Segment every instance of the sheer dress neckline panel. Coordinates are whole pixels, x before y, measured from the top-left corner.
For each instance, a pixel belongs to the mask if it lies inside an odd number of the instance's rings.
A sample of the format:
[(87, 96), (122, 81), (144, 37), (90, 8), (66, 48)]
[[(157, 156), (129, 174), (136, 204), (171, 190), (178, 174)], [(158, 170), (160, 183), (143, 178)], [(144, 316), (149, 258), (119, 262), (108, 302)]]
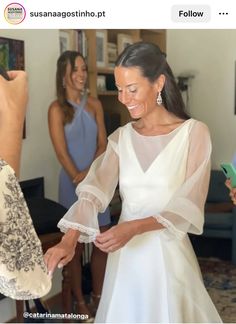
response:
[(192, 120), (192, 118), (188, 119), (183, 122), (178, 126), (168, 133), (164, 134), (152, 135), (144, 135), (139, 133), (134, 127), (134, 123), (135, 123), (134, 121), (129, 123), (128, 125), (129, 125), (133, 132), (135, 132), (138, 136), (150, 138), (155, 138), (164, 136), (164, 137), (172, 134), (173, 133), (174, 133), (184, 126), (184, 125)]
[(187, 120), (179, 126), (172, 131), (167, 134), (163, 135), (150, 136), (146, 136), (139, 134), (133, 127), (131, 122), (129, 125), (130, 130), (131, 145), (138, 163), (144, 173), (146, 173), (153, 164), (168, 145), (178, 133), (182, 128), (183, 126), (187, 124)]

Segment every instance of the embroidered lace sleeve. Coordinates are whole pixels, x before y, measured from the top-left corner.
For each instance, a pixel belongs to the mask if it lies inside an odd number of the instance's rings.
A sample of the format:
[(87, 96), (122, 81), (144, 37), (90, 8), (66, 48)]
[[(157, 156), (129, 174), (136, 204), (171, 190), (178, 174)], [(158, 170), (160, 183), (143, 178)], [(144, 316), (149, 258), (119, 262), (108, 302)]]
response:
[(196, 122), (190, 133), (189, 148), (186, 176), (185, 182), (182, 185), (176, 192), (165, 208), (160, 214), (154, 216), (156, 220), (166, 227), (179, 238), (183, 237), (187, 232), (197, 234), (201, 234), (203, 229), (204, 217), (204, 206), (208, 190), (210, 170), (211, 141), (207, 126), (200, 122)]
[(98, 219), (98, 212), (104, 212), (113, 197), (118, 181), (118, 175), (119, 165), (117, 144), (118, 132), (117, 130), (109, 139), (106, 152), (96, 159), (93, 163), (86, 178), (77, 186), (76, 191), (78, 197), (78, 201), (74, 203), (58, 224), (61, 231), (66, 232), (70, 228), (80, 231), (79, 242), (85, 242), (87, 243), (93, 241), (99, 232)]

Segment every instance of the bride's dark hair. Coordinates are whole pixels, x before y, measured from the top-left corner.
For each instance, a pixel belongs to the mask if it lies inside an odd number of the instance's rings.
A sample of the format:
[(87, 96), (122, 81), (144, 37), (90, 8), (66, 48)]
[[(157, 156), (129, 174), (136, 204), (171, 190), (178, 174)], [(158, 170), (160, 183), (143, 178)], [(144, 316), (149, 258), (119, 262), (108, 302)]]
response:
[(155, 82), (162, 73), (165, 77), (165, 83), (161, 93), (164, 107), (170, 112), (181, 118), (186, 120), (191, 117), (185, 112), (185, 105), (181, 93), (179, 89), (172, 71), (166, 60), (166, 55), (162, 52), (158, 46), (152, 43), (146, 42), (137, 42), (126, 47), (122, 53), (119, 56), (116, 62), (116, 66), (131, 67), (136, 67), (140, 69), (143, 76), (148, 79), (151, 83)]

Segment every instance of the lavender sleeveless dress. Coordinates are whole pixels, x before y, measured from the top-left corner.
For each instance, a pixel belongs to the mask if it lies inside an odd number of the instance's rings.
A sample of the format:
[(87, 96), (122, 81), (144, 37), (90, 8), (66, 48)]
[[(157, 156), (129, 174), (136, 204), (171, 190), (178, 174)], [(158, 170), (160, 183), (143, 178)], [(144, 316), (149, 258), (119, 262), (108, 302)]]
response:
[[(98, 130), (96, 122), (93, 116), (87, 111), (85, 109), (87, 101), (87, 94), (82, 99), (80, 104), (69, 101), (73, 107), (75, 111), (74, 117), (71, 123), (66, 124), (64, 128), (66, 141), (67, 145), (68, 151), (72, 159), (79, 170), (83, 170), (90, 166), (94, 158), (96, 152), (97, 146), (97, 140)], [(65, 208), (69, 209), (74, 202), (78, 199), (75, 192), (76, 188), (71, 179), (63, 168), (61, 169), (59, 180), (59, 201)], [(108, 208), (105, 212), (98, 215), (99, 226), (104, 226), (110, 223), (110, 213)]]

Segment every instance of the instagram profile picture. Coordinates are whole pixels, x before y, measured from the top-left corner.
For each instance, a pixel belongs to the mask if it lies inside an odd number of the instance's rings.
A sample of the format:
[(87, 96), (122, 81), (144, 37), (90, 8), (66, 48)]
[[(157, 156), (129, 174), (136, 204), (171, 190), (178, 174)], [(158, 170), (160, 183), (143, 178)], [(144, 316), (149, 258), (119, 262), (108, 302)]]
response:
[(24, 6), (19, 3), (15, 3), (15, 2), (7, 5), (4, 11), (4, 16), (7, 22), (11, 24), (19, 24), (25, 19), (26, 13)]

